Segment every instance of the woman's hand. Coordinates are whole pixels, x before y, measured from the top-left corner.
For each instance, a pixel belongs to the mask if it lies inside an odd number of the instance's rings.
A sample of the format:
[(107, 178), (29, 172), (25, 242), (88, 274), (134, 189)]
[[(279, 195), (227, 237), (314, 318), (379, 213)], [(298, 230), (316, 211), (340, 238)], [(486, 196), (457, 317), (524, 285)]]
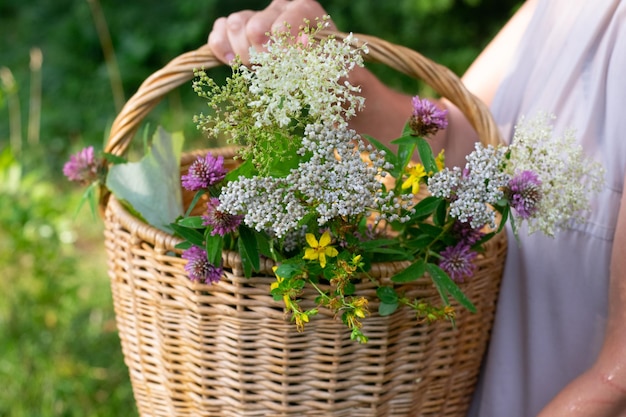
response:
[[(249, 64), (249, 48), (262, 48), (268, 40), (268, 33), (287, 30), (286, 23), (290, 26), (291, 33), (296, 36), (307, 19), (314, 26), (315, 20), (322, 18), (328, 14), (316, 0), (273, 0), (266, 8), (260, 11), (244, 10), (216, 20), (208, 38), (208, 43), (215, 56), (225, 63), (229, 63), (238, 55), (244, 64)], [(356, 117), (350, 121), (351, 127), (361, 134), (368, 134), (380, 140), (387, 142), (398, 137), (411, 112), (410, 97), (391, 90), (384, 85), (366, 69), (356, 68), (350, 75), (351, 84), (362, 86), (361, 94), (366, 97), (365, 109)], [(328, 21), (330, 30), (337, 28), (332, 21)]]
[[(287, 30), (286, 23), (290, 26), (293, 35), (297, 35), (299, 28), (304, 24), (305, 19), (313, 23), (317, 20), (328, 14), (316, 0), (273, 0), (266, 8), (260, 11), (244, 10), (216, 20), (208, 38), (208, 43), (215, 56), (223, 62), (228, 64), (238, 55), (244, 64), (249, 63), (249, 49), (252, 47), (261, 49), (268, 39), (268, 33)], [(334, 23), (330, 22), (330, 29), (335, 29)]]

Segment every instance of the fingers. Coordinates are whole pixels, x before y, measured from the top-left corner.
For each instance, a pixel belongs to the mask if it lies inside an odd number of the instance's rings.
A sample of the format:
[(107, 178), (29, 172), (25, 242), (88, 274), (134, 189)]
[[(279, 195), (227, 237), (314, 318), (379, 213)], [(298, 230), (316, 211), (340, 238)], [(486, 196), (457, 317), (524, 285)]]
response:
[(215, 21), (212, 30), (209, 35), (208, 43), (216, 58), (227, 64), (231, 62), (238, 53), (240, 56), (243, 50), (247, 56), (249, 45), (245, 30), (248, 21), (255, 12), (249, 10), (245, 10), (240, 12), (234, 13), (226, 17), (221, 17)]
[[(228, 63), (238, 54), (244, 64), (249, 63), (249, 54), (250, 46), (260, 50), (268, 40), (267, 34), (286, 30), (285, 24), (290, 24), (292, 34), (296, 35), (306, 18), (313, 24), (317, 18), (321, 18), (327, 13), (316, 0), (273, 0), (264, 10), (258, 11), (244, 10), (216, 20), (207, 42), (217, 58), (223, 62)], [(335, 28), (332, 22), (330, 27)]]
[(226, 20), (226, 34), (230, 50), (225, 54), (226, 62), (230, 62), (237, 55), (238, 55), (247, 62), (249, 50), (251, 43), (248, 38), (246, 29), (251, 18), (257, 13), (249, 10), (229, 15)]
[(273, 0), (264, 10), (260, 11), (243, 10), (218, 19), (214, 23), (213, 28), (208, 37), (208, 43), (217, 58), (223, 62), (230, 63), (235, 56), (239, 56), (244, 64), (249, 63), (249, 51), (250, 47), (261, 48), (263, 44), (267, 42), (267, 34), (271, 29), (273, 23), (285, 7), (290, 2), (287, 0)]
[[(282, 13), (277, 17), (272, 25), (271, 30), (273, 32), (285, 30), (285, 23), (288, 23), (291, 27), (291, 33), (296, 36), (299, 30), (303, 26), (305, 19), (309, 21), (311, 25), (316, 25), (315, 19), (322, 19), (327, 13), (323, 7), (316, 1), (312, 0), (294, 0), (288, 2), (282, 10)], [(330, 29), (336, 29), (334, 23), (330, 22)]]
[(268, 40), (268, 35), (277, 21), (291, 2), (288, 0), (273, 0), (267, 8), (252, 15), (247, 23), (245, 30), (248, 41), (250, 46), (260, 50)]

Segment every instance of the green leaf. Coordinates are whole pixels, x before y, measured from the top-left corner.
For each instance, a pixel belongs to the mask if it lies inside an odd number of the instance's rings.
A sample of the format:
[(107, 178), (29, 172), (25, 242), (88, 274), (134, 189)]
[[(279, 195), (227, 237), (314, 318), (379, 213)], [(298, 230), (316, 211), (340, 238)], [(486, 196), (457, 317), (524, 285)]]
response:
[(276, 257), (277, 253), (273, 251), (270, 243), (269, 238), (266, 234), (254, 231), (256, 240), (257, 242), (258, 252), (262, 255), (268, 258), (272, 259), (277, 260)]
[(175, 233), (183, 239), (197, 246), (201, 247), (205, 247), (204, 235), (200, 232), (198, 230), (185, 227), (181, 226), (176, 223), (171, 223), (170, 226)]
[(432, 149), (428, 141), (423, 138), (419, 137), (417, 140), (417, 146), (420, 159), (427, 173), (432, 172), (437, 172), (438, 170), (432, 150)]
[(401, 249), (385, 248), (374, 248), (367, 251), (371, 253), (384, 254), (397, 255), (403, 257), (407, 259), (410, 257), (410, 253), (405, 250)]
[(398, 303), (388, 303), (380, 302), (378, 312), (380, 316), (388, 316), (394, 313), (397, 309), (399, 305)]
[(490, 240), (495, 236), (497, 232), (491, 232), (484, 235), (475, 243), (471, 246), (472, 249), (480, 252), (484, 250), (485, 249), (481, 246), (485, 243)]
[(207, 258), (210, 264), (218, 266), (221, 265), (222, 259), (222, 253), (224, 242), (223, 236), (217, 235), (213, 236), (207, 231), (205, 234), (206, 243), (205, 247), (207, 254)]
[[(398, 165), (402, 168), (398, 174), (402, 173), (408, 165), (412, 159), (415, 151), (415, 146), (414, 142), (409, 144), (400, 144), (398, 148), (398, 159), (399, 163)], [(395, 176), (396, 179), (400, 176)]]
[(382, 286), (377, 288), (376, 293), (378, 297), (382, 303), (391, 304), (398, 303), (398, 296), (394, 288), (389, 286)]
[(429, 236), (425, 234), (420, 233), (418, 236), (405, 242), (405, 246), (410, 249), (416, 250), (423, 249), (429, 246), (432, 242), (432, 237)]
[(443, 231), (441, 227), (433, 225), (427, 223), (423, 223), (419, 225), (419, 229), (424, 233), (434, 238), (440, 238)]
[(391, 149), (381, 142), (374, 138), (368, 135), (363, 135), (366, 140), (379, 150), (385, 151), (385, 160), (389, 163), (395, 168), (398, 163), (398, 160), (395, 154)]
[(406, 134), (392, 141), (391, 143), (398, 145), (417, 145), (418, 143), (418, 137), (414, 136), (410, 134)]
[(402, 135), (403, 137), (408, 136), (415, 136), (415, 135), (412, 128), (411, 127), (410, 119), (408, 119), (403, 128)]
[(285, 177), (291, 173), (292, 169), (297, 168), (302, 158), (295, 151), (291, 149), (290, 143), (292, 139), (284, 136), (277, 132), (271, 148), (263, 151), (267, 153), (268, 158), (271, 162), (269, 169), (269, 176), (280, 178)]
[(180, 218), (176, 223), (182, 227), (198, 229), (203, 228), (203, 220), (202, 216), (191, 216), (193, 217), (188, 217)]
[(426, 262), (422, 259), (418, 259), (418, 260), (402, 271), (391, 277), (391, 282), (404, 283), (411, 282), (415, 281), (424, 275), (426, 268)]
[(448, 205), (445, 199), (441, 199), (441, 200), (435, 211), (435, 213), (433, 217), (433, 221), (435, 225), (439, 226), (443, 226), (445, 224), (447, 216), (448, 210)]
[(453, 280), (449, 277), (447, 273), (438, 266), (431, 263), (427, 263), (426, 268), (439, 292), (445, 304), (449, 304), (448, 295), (450, 295), (460, 303), (465, 308), (474, 313), (477, 311), (473, 304), (461, 290)]
[(400, 176), (407, 166), (412, 159), (413, 155), (415, 151), (416, 143), (416, 138), (410, 134), (404, 133), (401, 137), (392, 141), (393, 144), (398, 145), (397, 159), (397, 163), (394, 165), (394, 169), (389, 173), (395, 178), (400, 178)]
[(92, 182), (87, 188), (82, 195), (78, 205), (74, 214), (74, 217), (76, 217), (82, 208), (85, 202), (88, 202), (93, 219), (97, 219), (97, 209), (96, 211), (97, 203), (97, 190), (100, 184), (99, 182)]
[[(501, 213), (501, 217), (499, 226), (496, 233), (500, 233), (506, 224), (509, 218), (510, 212), (510, 207), (511, 206), (507, 205), (500, 211)], [(515, 225), (513, 218), (512, 216), (511, 219), (511, 225), (514, 231), (516, 230)]]
[(244, 245), (243, 240), (239, 239), (237, 243), (238, 243), (238, 251), (240, 255), (244, 272), (244, 276), (248, 278), (252, 276), (252, 272), (253, 268), (252, 264), (249, 258)]
[(179, 243), (176, 245), (175, 246), (176, 249), (185, 250), (190, 248), (194, 245), (188, 241), (184, 241), (180, 243)]
[(393, 239), (376, 239), (360, 242), (359, 243), (359, 247), (364, 250), (367, 251), (377, 248), (385, 246), (398, 246), (398, 241)]
[(171, 135), (160, 127), (154, 134), (152, 145), (147, 153), (140, 161), (114, 165), (110, 167), (106, 182), (107, 187), (119, 200), (124, 200), (131, 206), (151, 225), (167, 232), (172, 232), (170, 225), (183, 212), (179, 165), (180, 158), (183, 142), (182, 134), (175, 134)]
[(103, 152), (103, 156), (105, 160), (112, 164), (121, 164), (126, 163), (129, 161), (125, 158), (111, 153), (105, 152)]
[(302, 273), (302, 266), (298, 263), (292, 263), (286, 262), (279, 265), (275, 272), (276, 275), (286, 279), (289, 279), (293, 277)]
[(228, 172), (225, 177), (226, 182), (234, 181), (241, 177), (249, 178), (253, 176), (257, 173), (251, 161), (247, 160), (242, 162), (238, 167)]
[(189, 217), (192, 211), (196, 205), (198, 201), (206, 192), (206, 190), (202, 189), (197, 191), (185, 214), (185, 217)]
[(239, 252), (243, 260), (245, 258), (251, 269), (257, 271), (260, 269), (260, 257), (256, 237), (253, 230), (242, 224), (239, 227)]
[(411, 216), (414, 218), (431, 215), (439, 205), (442, 198), (431, 196), (427, 196), (418, 203), (414, 208), (414, 212)]

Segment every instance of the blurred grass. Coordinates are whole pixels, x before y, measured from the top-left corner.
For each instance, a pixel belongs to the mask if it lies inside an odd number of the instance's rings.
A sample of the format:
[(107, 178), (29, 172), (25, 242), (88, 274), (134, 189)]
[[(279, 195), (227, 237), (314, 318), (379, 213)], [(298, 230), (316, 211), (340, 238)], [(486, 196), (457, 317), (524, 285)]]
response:
[(28, 165), (15, 160), (9, 148), (5, 148), (0, 155), (0, 263), (2, 270), (0, 286), (0, 380), (4, 382), (0, 392), (0, 416), (13, 417), (84, 416), (136, 416), (133, 397), (116, 330), (101, 234), (101, 221), (93, 218), (89, 210), (84, 210), (74, 219), (73, 215), (80, 199), (80, 192), (68, 189), (59, 194), (59, 186), (49, 180), (42, 169), (25, 169)]

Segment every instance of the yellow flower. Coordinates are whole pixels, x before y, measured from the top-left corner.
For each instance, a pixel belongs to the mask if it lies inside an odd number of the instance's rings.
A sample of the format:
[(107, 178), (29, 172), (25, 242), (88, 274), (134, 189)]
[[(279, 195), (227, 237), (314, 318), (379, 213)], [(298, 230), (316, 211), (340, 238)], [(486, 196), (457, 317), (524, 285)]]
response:
[(295, 320), (297, 329), (298, 332), (302, 332), (304, 329), (304, 325), (309, 322), (309, 318), (308, 314), (300, 312), (294, 312), (293, 315), (293, 319)]
[[(276, 270), (278, 269), (278, 266), (273, 266), (272, 269), (275, 274), (276, 278), (275, 282), (271, 283), (270, 287), (271, 291), (279, 287), (281, 282), (285, 279), (276, 274)], [(283, 299), (284, 303), (287, 308), (291, 308), (291, 300), (289, 295), (287, 292), (283, 294)]]
[(406, 189), (410, 187), (413, 189), (411, 191), (413, 194), (417, 194), (419, 190), (421, 179), (427, 175), (423, 165), (421, 164), (417, 164), (407, 168), (406, 171), (410, 176), (404, 181), (402, 185), (402, 189)]
[(435, 161), (438, 171), (440, 171), (444, 169), (445, 165), (445, 159), (444, 150), (442, 149), (435, 159)]
[(359, 318), (365, 318), (366, 316), (369, 312), (367, 307), (368, 305), (368, 301), (365, 297), (361, 297), (357, 299), (352, 303), (352, 304), (354, 308), (354, 315)]
[(323, 269), (326, 265), (326, 257), (334, 257), (338, 255), (338, 251), (334, 247), (330, 246), (331, 240), (330, 232), (325, 231), (318, 241), (313, 234), (309, 233), (306, 234), (306, 241), (310, 247), (305, 249), (305, 254), (303, 259), (312, 260), (318, 260)]

